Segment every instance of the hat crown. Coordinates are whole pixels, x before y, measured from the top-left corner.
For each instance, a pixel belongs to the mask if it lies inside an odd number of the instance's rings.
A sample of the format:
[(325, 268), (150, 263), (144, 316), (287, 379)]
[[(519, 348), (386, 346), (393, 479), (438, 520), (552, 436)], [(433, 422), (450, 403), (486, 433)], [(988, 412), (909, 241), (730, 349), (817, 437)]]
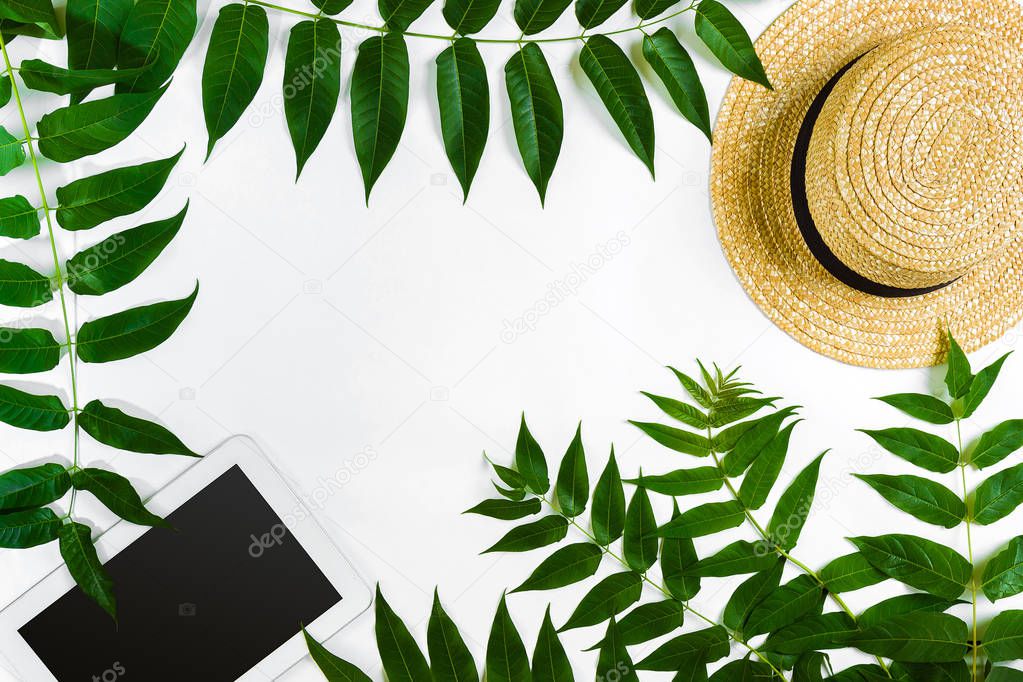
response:
[(808, 208), (824, 241), (839, 260), (868, 279), (889, 286), (910, 289), (934, 287), (956, 279), (1004, 248), (1023, 212), (1023, 149), (1012, 118), (1023, 93), (1019, 76), (1023, 69), (1018, 49), (998, 37), (968, 27), (944, 26), (906, 34), (877, 46), (849, 68), (829, 95), (814, 128), (807, 157), (806, 181)]

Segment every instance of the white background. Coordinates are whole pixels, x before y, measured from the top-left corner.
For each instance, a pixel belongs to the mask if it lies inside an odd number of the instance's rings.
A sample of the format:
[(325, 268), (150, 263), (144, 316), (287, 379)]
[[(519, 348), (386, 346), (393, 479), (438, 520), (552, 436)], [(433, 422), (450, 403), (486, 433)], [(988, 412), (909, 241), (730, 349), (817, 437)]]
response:
[[(709, 146), (701, 134), (679, 117), (660, 86), (646, 78), (657, 125), (657, 181), (634, 158), (577, 65), (578, 44), (562, 43), (544, 47), (565, 101), (565, 144), (543, 211), (516, 151), (502, 77), (510, 46), (482, 45), (492, 79), (491, 136), (467, 205), (447, 164), (440, 139), (433, 62), (444, 43), (410, 37), (412, 72), (410, 112), (401, 146), (366, 204), (351, 137), (347, 87), (357, 45), (368, 33), (345, 29), (344, 88), (334, 123), (297, 184), (280, 95), (287, 32), (297, 19), (271, 12), (271, 50), (266, 77), (251, 109), (203, 164), (206, 141), (200, 97), (201, 69), (218, 2), (200, 7), (201, 27), (167, 94), (130, 142), (67, 167), (44, 165), (48, 193), (68, 179), (172, 154), (186, 141), (189, 147), (160, 198), (145, 212), (78, 236), (78, 249), (114, 231), (170, 215), (190, 199), (191, 208), (180, 236), (141, 280), (107, 297), (79, 301), (80, 320), (158, 299), (183, 297), (200, 280), (198, 305), (170, 342), (140, 358), (107, 365), (81, 365), (82, 400), (101, 397), (162, 421), (196, 449), (205, 452), (231, 433), (251, 433), (274, 458), (300, 492), (318, 501), (326, 528), (370, 583), (377, 582), (423, 643), (434, 585), (481, 663), (493, 613), (502, 590), (518, 585), (547, 553), (478, 556), (513, 524), (459, 514), (492, 493), (482, 451), (508, 464), (522, 410), (552, 461), (552, 473), (581, 419), (594, 482), (613, 442), (625, 474), (662, 473), (691, 463), (640, 437), (626, 418), (657, 419), (657, 411), (637, 391), (680, 394), (667, 363), (694, 372), (696, 356), (728, 368), (741, 363), (746, 378), (804, 408), (782, 479), (786, 481), (823, 449), (833, 448), (822, 470), (818, 505), (796, 553), (814, 568), (851, 549), (845, 536), (902, 531), (929, 535), (965, 552), (965, 533), (932, 529), (892, 510), (849, 472), (910, 470), (853, 429), (901, 425), (905, 421), (871, 396), (940, 388), (940, 371), (878, 371), (847, 366), (812, 353), (769, 324), (737, 284), (717, 244), (708, 199)], [(114, 466), (150, 495), (185, 465), (181, 460), (115, 452), (84, 438), (83, 461)], [(56, 546), (0, 553), (0, 599), (9, 602), (59, 563)], [(0, 469), (69, 455), (70, 432), (36, 435), (1, 426)], [(510, 596), (512, 612), (531, 650), (548, 599), (560, 625), (586, 588)], [(971, 435), (1017, 413), (1023, 361), (1011, 358), (995, 391), (969, 428)], [(328, 641), (327, 646), (381, 679), (369, 613)], [(670, 21), (694, 54), (715, 113), (729, 77), (696, 43), (690, 15)], [(779, 0), (732, 0), (729, 5), (754, 37), (789, 4)], [(580, 680), (592, 676), (595, 653), (578, 653), (601, 636), (596, 628), (565, 635)], [(0, 256), (51, 270), (44, 239), (28, 244), (1, 244)], [(1018, 528), (1019, 516), (978, 532), (979, 557), (985, 557)], [(733, 582), (710, 579), (694, 604), (717, 615)], [(28, 166), (4, 178), (4, 193), (37, 196)], [(67, 359), (56, 371), (14, 385), (67, 389)], [(975, 366), (990, 361), (1018, 343), (1015, 332), (973, 356)], [(484, 35), (518, 36), (508, 3)], [(446, 34), (438, 3), (413, 28)], [(849, 596), (856, 609), (898, 589), (887, 585)], [(359, 0), (343, 16), (378, 24), (373, 4)], [(501, 337), (507, 322), (529, 318), (535, 328), (514, 338)], [(100, 529), (114, 521), (105, 511), (84, 504), (80, 510)], [(28, 103), (35, 117), (59, 104), (56, 98), (32, 95)], [(548, 35), (574, 35), (579, 29), (569, 11)], [(282, 679), (319, 680), (308, 659)], [(19, 40), (12, 46), (16, 59), (32, 57), (39, 41)], [(697, 542), (703, 556), (741, 534)], [(638, 57), (638, 33), (616, 38), (629, 53)], [(608, 30), (636, 23), (624, 10), (607, 24)], [(20, 130), (12, 105), (0, 114), (7, 129)], [(572, 290), (554, 305), (542, 303), (551, 288)], [(66, 258), (77, 246), (66, 233), (61, 245)], [(30, 315), (57, 315), (55, 303)], [(650, 644), (631, 651), (637, 660), (654, 647)], [(669, 512), (659, 499), (659, 519)]]

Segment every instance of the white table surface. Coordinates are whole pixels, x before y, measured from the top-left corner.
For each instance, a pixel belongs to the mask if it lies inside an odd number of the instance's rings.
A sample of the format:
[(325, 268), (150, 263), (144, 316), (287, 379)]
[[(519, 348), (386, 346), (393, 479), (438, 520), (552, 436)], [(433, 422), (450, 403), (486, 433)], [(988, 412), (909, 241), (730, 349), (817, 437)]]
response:
[[(189, 148), (146, 218), (170, 216), (189, 198), (192, 206), (181, 233), (145, 277), (112, 295), (79, 303), (81, 320), (145, 302), (187, 295), (198, 277), (202, 287), (196, 308), (169, 342), (138, 359), (80, 368), (82, 396), (116, 399), (164, 422), (194, 448), (206, 451), (231, 433), (251, 433), (303, 493), (321, 499), (325, 526), (370, 583), (377, 582), (423, 643), (434, 585), (480, 662), (500, 592), (519, 583), (546, 554), (477, 556), (512, 524), (459, 514), (493, 492), (481, 451), (508, 463), (522, 410), (550, 458), (557, 463), (581, 418), (593, 481), (614, 442), (624, 473), (667, 471), (688, 464), (640, 436), (625, 420), (658, 415), (638, 392), (681, 393), (665, 364), (694, 369), (693, 357), (744, 367), (747, 378), (804, 407), (783, 477), (788, 479), (822, 449), (833, 448), (822, 470), (817, 507), (797, 552), (814, 568), (851, 549), (844, 536), (902, 531), (928, 535), (965, 551), (964, 531), (936, 531), (892, 510), (848, 474), (859, 471), (910, 471), (853, 429), (899, 425), (904, 421), (870, 396), (939, 386), (936, 370), (881, 371), (850, 367), (814, 354), (771, 325), (741, 290), (720, 251), (710, 216), (708, 192), (709, 145), (674, 109), (660, 86), (646, 81), (657, 124), (657, 181), (632, 155), (577, 64), (575, 43), (544, 47), (564, 99), (567, 135), (543, 211), (516, 151), (502, 77), (510, 46), (484, 45), (493, 98), (490, 140), (466, 206), (441, 148), (433, 60), (443, 44), (411, 37), (412, 97), (403, 142), (366, 205), (352, 141), (347, 94), (355, 47), (366, 34), (345, 29), (343, 105), (298, 185), (280, 98), (285, 43), (294, 18), (272, 13), (270, 66), (253, 106), (207, 161), (199, 79), (218, 2), (200, 5), (201, 28), (157, 110), (128, 143), (68, 167), (45, 165), (48, 187), (117, 165), (171, 155), (187, 140)], [(85, 439), (83, 461), (112, 465), (149, 495), (184, 465), (176, 459), (115, 452)], [(33, 550), (0, 552), (0, 601), (7, 603), (58, 564), (54, 544)], [(68, 454), (70, 431), (46, 435), (0, 426), (0, 469)], [(585, 588), (512, 596), (510, 606), (530, 650), (549, 599), (557, 622), (565, 620)], [(1013, 358), (970, 433), (1019, 414), (1023, 359)], [(367, 613), (326, 645), (382, 680), (372, 634), (373, 616)], [(669, 22), (692, 48), (715, 113), (729, 77), (694, 42), (691, 15)], [(790, 3), (783, 0), (732, 0), (729, 4), (754, 37)], [(579, 651), (600, 638), (596, 628), (564, 636), (580, 680), (592, 677), (596, 655)], [(1007, 539), (1023, 516), (977, 533), (980, 557)], [(695, 603), (717, 614), (733, 581), (710, 580)], [(23, 252), (3, 244), (0, 256), (48, 266), (45, 241)], [(30, 171), (24, 167), (5, 177), (5, 192), (35, 196)], [(1018, 344), (1018, 331), (974, 355), (975, 364), (985, 363)], [(79, 237), (79, 247), (143, 220), (134, 215)], [(485, 35), (517, 36), (508, 2)], [(437, 2), (416, 25), (416, 30), (446, 32)], [(67, 390), (67, 360), (58, 369), (31, 381)], [(374, 4), (359, 0), (343, 16), (377, 23)], [(899, 589), (889, 586), (850, 595), (854, 609)], [(321, 680), (308, 658), (281, 679)], [(502, 334), (508, 321), (532, 318), (536, 328), (514, 338)], [(550, 289), (567, 283), (572, 291), (554, 306), (540, 304)], [(84, 504), (80, 509), (100, 528), (113, 522), (105, 511)], [(572, 35), (578, 27), (569, 11), (549, 34)], [(12, 48), (17, 59), (31, 57), (39, 41), (20, 40)], [(32, 97), (30, 107), (37, 115), (56, 105), (55, 98)], [(640, 40), (632, 32), (617, 41), (636, 56)], [(630, 26), (636, 19), (621, 11), (606, 28)], [(724, 543), (724, 537), (697, 544), (704, 553)], [(61, 250), (70, 255), (75, 239), (65, 234)], [(11, 106), (1, 124), (17, 128)], [(52, 45), (41, 56), (60, 60)], [(653, 647), (635, 647), (636, 659)]]

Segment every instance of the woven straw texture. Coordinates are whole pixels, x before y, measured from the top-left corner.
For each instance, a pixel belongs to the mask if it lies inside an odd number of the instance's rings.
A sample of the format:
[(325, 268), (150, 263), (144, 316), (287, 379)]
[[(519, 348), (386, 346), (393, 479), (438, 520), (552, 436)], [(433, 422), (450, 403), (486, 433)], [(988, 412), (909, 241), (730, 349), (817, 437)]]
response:
[[(805, 0), (788, 9), (756, 43), (775, 90), (770, 91), (736, 77), (729, 88), (716, 124), (711, 186), (714, 215), (722, 247), (744, 288), (772, 321), (809, 348), (848, 363), (879, 368), (930, 366), (944, 359), (946, 326), (968, 352), (997, 339), (1023, 315), (1023, 235), (1017, 227), (1023, 220), (1023, 128), (1018, 111), (1023, 98), (1023, 12), (1015, 0)], [(859, 61), (840, 78), (817, 122), (807, 158), (807, 200), (821, 236), (842, 262), (875, 282), (908, 289), (953, 282), (930, 294), (888, 299), (863, 293), (838, 281), (815, 259), (802, 239), (792, 205), (790, 175), (794, 142), (811, 103), (833, 76), (859, 57)]]

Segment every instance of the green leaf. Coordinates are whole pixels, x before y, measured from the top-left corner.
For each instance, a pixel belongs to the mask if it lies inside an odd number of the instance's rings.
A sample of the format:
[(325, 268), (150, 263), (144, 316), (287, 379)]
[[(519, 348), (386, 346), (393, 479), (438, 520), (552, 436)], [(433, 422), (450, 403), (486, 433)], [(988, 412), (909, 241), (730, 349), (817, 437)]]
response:
[(1023, 610), (1008, 610), (1000, 613), (994, 617), (988, 626), (983, 638), (983, 647), (990, 661), (998, 662), (1023, 658)]
[(991, 476), (978, 486), (973, 497), (973, 506), (972, 517), (979, 525), (988, 525), (1005, 517), (1014, 511), (1023, 501), (1023, 464), (1019, 464)]
[(857, 631), (856, 622), (845, 612), (833, 612), (802, 619), (774, 632), (768, 637), (763, 646), (764, 650), (790, 655), (825, 649), (841, 648)]
[(41, 506), (59, 500), (71, 488), (71, 480), (64, 466), (52, 463), (32, 467), (12, 470), (0, 475), (0, 511), (21, 509)]
[(986, 678), (986, 682), (1023, 682), (1023, 671), (1013, 669), (1004, 667), (995, 667), (991, 669)]
[(575, 13), (579, 24), (585, 29), (589, 30), (603, 23), (624, 6), (626, 0), (576, 0)]
[(724, 399), (719, 395), (715, 408), (710, 412), (711, 426), (716, 428), (730, 424), (745, 418), (767, 407), (772, 407), (779, 398), (775, 397), (761, 398), (739, 397)]
[[(125, 22), (134, 4), (133, 0), (69, 0), (66, 9), (66, 19), (69, 69), (76, 70), (111, 69), (116, 66), (118, 42)], [(88, 94), (89, 89), (73, 94), (72, 99), (73, 103), (80, 101)]]
[(10, 102), (12, 94), (12, 89), (10, 77), (9, 73), (7, 77), (0, 78), (0, 107), (6, 106)]
[(432, 678), (434, 682), (478, 682), (479, 677), (475, 662), (457, 627), (444, 610), (439, 600), (439, 594), (435, 591), (433, 607), (428, 626), (428, 650), (431, 666)]
[(539, 513), (541, 509), (541, 503), (539, 499), (533, 498), (528, 500), (520, 501), (501, 499), (488, 499), (462, 513), (471, 514), (476, 514), (502, 520), (515, 520)]
[(40, 395), (30, 394), (11, 387), (0, 384), (0, 421), (15, 427), (37, 431), (50, 431), (63, 429), (70, 421), (69, 411), (58, 396), (51, 395)]
[(60, 360), (62, 345), (58, 343), (49, 330), (36, 328), (28, 328), (24, 329), (0, 327), (0, 372), (11, 374), (26, 374), (47, 371), (57, 366)]
[(948, 599), (957, 599), (963, 592), (973, 572), (969, 562), (955, 551), (933, 541), (909, 535), (892, 534), (876, 537), (857, 537), (849, 539), (873, 566), (890, 577), (917, 589)]
[(555, 81), (542, 51), (537, 44), (531, 42), (522, 47), (505, 65), (506, 82), (517, 145), (527, 173), (538, 191), (542, 206), (545, 200), (547, 188), (561, 149), (564, 132), (564, 117), (562, 103)]
[(19, 68), (19, 74), (27, 87), (33, 90), (61, 95), (86, 93), (95, 88), (131, 80), (145, 72), (146, 68), (118, 70), (110, 69), (94, 69), (72, 70), (58, 67), (38, 59), (24, 60)]
[[(644, 643), (667, 634), (683, 626), (685, 609), (679, 601), (670, 599), (662, 601), (642, 604), (633, 609), (617, 624), (617, 628), (620, 641), (626, 646), (632, 646)], [(589, 649), (598, 649), (606, 643), (606, 637)]]
[(563, 517), (553, 515), (542, 518), (538, 521), (520, 526), (513, 529), (491, 547), (483, 551), (484, 554), (494, 552), (519, 552), (528, 551), (550, 545), (559, 542), (565, 538), (567, 534), (568, 523)]
[(876, 398), (912, 417), (934, 424), (942, 425), (952, 423), (955, 418), (949, 405), (943, 401), (931, 395), (912, 393), (900, 393)]
[(706, 429), (709, 425), (708, 417), (697, 408), (689, 404), (669, 398), (645, 392), (640, 392), (647, 397), (667, 415), (689, 426), (700, 429)]
[(772, 547), (762, 542), (750, 542), (743, 540), (738, 540), (728, 545), (712, 556), (702, 559), (694, 565), (689, 568), (688, 573), (693, 576), (706, 577), (723, 577), (735, 575), (753, 573), (766, 570), (773, 566), (776, 560), (777, 556)]
[[(643, 54), (644, 58), (663, 83), (669, 95), (681, 114), (691, 123), (704, 133), (708, 140), (712, 139), (710, 116), (705, 92), (692, 59), (671, 30), (664, 26), (651, 35), (644, 35)], [(648, 12), (655, 15), (676, 4), (679, 0), (637, 0), (637, 13), (641, 6), (649, 6)]]
[(510, 593), (555, 589), (579, 582), (595, 574), (603, 556), (602, 548), (588, 542), (581, 542), (561, 548), (542, 562), (524, 582)]
[(1006, 353), (993, 363), (980, 371), (974, 378), (967, 393), (962, 400), (963, 413), (962, 418), (967, 418), (971, 416), (985, 399), (996, 380), (1003, 364), (1011, 353)]
[(312, 0), (313, 5), (319, 9), (325, 14), (333, 16), (339, 13), (351, 5), (352, 0)]
[(56, 194), (59, 204), (56, 213), (57, 222), (66, 230), (82, 230), (92, 228), (116, 217), (132, 214), (147, 206), (162, 190), (170, 174), (184, 151), (183, 147), (178, 153), (168, 158), (133, 166), (119, 168), (77, 180), (57, 189)]
[(657, 532), (660, 537), (669, 538), (681, 537), (690, 538), (705, 536), (741, 525), (745, 518), (744, 511), (741, 503), (734, 501), (707, 503), (688, 510), (659, 528)]
[(674, 451), (699, 457), (709, 456), (711, 444), (706, 436), (691, 433), (684, 430), (669, 426), (655, 423), (639, 422), (631, 420), (629, 422), (640, 429), (658, 443)]
[(267, 59), (269, 43), (269, 27), (265, 9), (256, 5), (235, 3), (222, 7), (213, 28), (202, 74), (202, 96), (205, 121), (209, 139), (207, 153), (208, 158), (217, 140), (223, 137), (237, 122), (244, 111), (253, 100), (261, 84)]
[(622, 536), (626, 518), (626, 507), (624, 490), (613, 448), (607, 464), (598, 481), (594, 491), (591, 512), (591, 524), (594, 536), (599, 544), (607, 546)]
[(727, 476), (734, 477), (742, 474), (770, 443), (779, 432), (785, 419), (794, 414), (795, 408), (789, 407), (767, 415), (758, 419), (736, 425), (719, 433), (714, 443), (716, 451), (727, 452), (722, 461), (722, 466)]
[[(460, 38), (437, 56), (437, 90), (443, 139), (447, 156), (463, 190), (463, 197), (467, 199), (470, 187), (480, 163), (487, 138), (490, 120), (490, 97), (486, 68), (475, 42), (468, 38)], [(464, 0), (471, 4), (474, 0)]]
[(75, 471), (71, 478), (73, 486), (77, 490), (90, 492), (111, 511), (121, 518), (138, 525), (171, 527), (164, 519), (148, 511), (145, 507), (139, 495), (129, 480), (115, 473), (96, 468), (86, 468)]
[(947, 369), (945, 379), (945, 383), (952, 398), (957, 399), (966, 395), (973, 381), (972, 371), (967, 356), (949, 331), (947, 335), (949, 347), (947, 355)]
[(599, 654), (595, 677), (599, 680), (613, 679), (625, 682), (639, 682), (632, 660), (627, 650), (614, 617), (609, 620), (608, 627)]
[(653, 115), (640, 77), (630, 60), (616, 43), (606, 36), (597, 34), (586, 39), (580, 55), (580, 65), (618, 126), (630, 147), (654, 176), (654, 164), (655, 142)]
[(198, 282), (193, 293), (184, 299), (162, 302), (131, 309), (93, 320), (82, 325), (77, 336), (76, 345), (78, 356), (83, 362), (100, 363), (129, 358), (157, 347), (172, 335), (190, 311), (198, 293)]
[(527, 488), (538, 495), (543, 495), (547, 493), (550, 487), (550, 483), (546, 458), (540, 446), (530, 432), (527, 425), (523, 414), (521, 418), (515, 453), (515, 465), (517, 470), (523, 477)]
[(302, 632), (311, 657), (328, 682), (371, 682), (371, 678), (353, 665), (327, 651), (321, 644), (311, 637), (303, 626)]
[(887, 599), (863, 611), (858, 621), (861, 628), (868, 628), (876, 626), (896, 617), (919, 613), (942, 613), (959, 602), (923, 593), (911, 593)]
[(968, 626), (960, 619), (943, 613), (916, 613), (909, 616), (895, 617), (875, 626), (865, 629), (850, 639), (850, 643), (865, 652), (903, 662), (949, 662), (962, 660), (967, 650), (966, 640), (968, 636)]
[(782, 557), (778, 557), (770, 568), (756, 573), (739, 585), (728, 600), (725, 606), (722, 616), (722, 624), (734, 632), (741, 632), (750, 614), (756, 606), (762, 602), (765, 597), (779, 587), (786, 560)]
[(494, 486), (498, 493), (508, 499), (515, 501), (522, 501), (526, 495), (526, 491), (523, 489), (505, 489), (494, 483)]
[(27, 239), (37, 236), (40, 232), (39, 210), (32, 206), (24, 196), (16, 195), (12, 197), (0, 199), (0, 237)]
[(959, 660), (954, 662), (938, 663), (910, 663), (896, 662), (891, 665), (890, 672), (893, 678), (905, 682), (971, 682), (972, 678), (971, 668), (965, 661)]
[(491, 682), (529, 682), (531, 673), (528, 656), (521, 638), (507, 609), (506, 598), (502, 595), (495, 617), (488, 642), (486, 654), (485, 679)]
[(78, 253), (67, 262), (67, 286), (73, 292), (80, 295), (102, 295), (118, 289), (136, 279), (150, 266), (179, 231), (188, 208), (187, 204), (177, 215), (114, 234), (101, 242)]
[(430, 668), (425, 658), (408, 629), (386, 601), (378, 585), (377, 588), (375, 614), (375, 633), (377, 645), (386, 678), (392, 682), (431, 682)]
[(813, 505), (821, 461), (829, 451), (825, 451), (800, 472), (780, 497), (768, 526), (768, 533), (772, 540), (785, 550), (790, 550), (795, 546), (806, 523)]
[(131, 82), (119, 84), (116, 92), (144, 92), (157, 89), (170, 78), (191, 41), (197, 27), (196, 0), (137, 0), (125, 21), (118, 44), (118, 67), (124, 69), (152, 65), (148, 71)]
[(751, 612), (743, 629), (744, 635), (748, 637), (773, 631), (787, 626), (807, 616), (819, 615), (825, 598), (825, 592), (815, 578), (809, 575), (800, 575), (769, 594)]
[(509, 487), (516, 490), (524, 490), (526, 486), (526, 480), (520, 473), (510, 468), (491, 462), (484, 452), (484, 456), (491, 465), (498, 477)]
[[(696, 595), (701, 587), (700, 578), (689, 574), (690, 569), (699, 561), (692, 538), (665, 538), (662, 542), (660, 558), (660, 567), (664, 584), (668, 591), (678, 600), (687, 601)], [(672, 519), (676, 518), (681, 514), (675, 502)]]
[(59, 530), (62, 522), (51, 509), (45, 507), (0, 514), (0, 548), (21, 549), (33, 547), (47, 543), (57, 539)]
[(550, 616), (550, 606), (548, 605), (535, 648), (532, 661), (532, 682), (574, 682), (574, 678), (571, 663), (559, 638)]
[(702, 662), (714, 661), (727, 656), (729, 651), (729, 639), (726, 630), (718, 625), (705, 629), (681, 635), (663, 644), (645, 658), (636, 664), (636, 669), (654, 671), (675, 672), (693, 658), (697, 658)]
[(51, 280), (24, 264), (4, 260), (0, 260), (0, 304), (14, 307), (31, 308), (44, 304), (52, 300)]
[(323, 19), (299, 22), (291, 29), (286, 53), (283, 86), (285, 116), (296, 157), (296, 181), (327, 130), (337, 107), (341, 84), (341, 36), (336, 23)]
[(777, 434), (753, 463), (744, 477), (738, 494), (741, 501), (748, 509), (758, 509), (765, 504), (780, 474), (788, 451), (791, 433), (798, 421), (788, 424), (782, 431)]
[(709, 466), (674, 471), (663, 475), (651, 476), (641, 476), (635, 479), (629, 479), (625, 482), (668, 496), (679, 496), (709, 492), (719, 490), (723, 485), (723, 478), (717, 467)]
[(840, 593), (854, 591), (883, 582), (888, 577), (879, 571), (858, 551), (850, 554), (834, 559), (820, 570), (819, 575), (831, 593)]
[(678, 4), (679, 0), (637, 0), (635, 4), (635, 12), (640, 18), (645, 20), (654, 18)]
[(625, 559), (631, 569), (639, 573), (643, 573), (657, 561), (658, 540), (656, 519), (646, 490), (642, 488), (637, 488), (628, 507), (623, 538), (623, 548)]
[(793, 682), (823, 682), (824, 678), (822, 672), (824, 666), (828, 665), (830, 673), (829, 659), (825, 654), (818, 652), (810, 652), (800, 655), (795, 664), (792, 677)]
[(558, 20), (571, 3), (571, 0), (516, 0), (514, 7), (514, 17), (518, 27), (522, 30), (524, 35), (532, 35), (540, 32), (548, 28)]
[(561, 463), (556, 485), (556, 491), (559, 507), (564, 515), (570, 517), (575, 517), (582, 513), (585, 509), (589, 495), (589, 482), (584, 449), (581, 436), (581, 423)]
[(698, 6), (695, 23), (695, 29), (698, 36), (723, 65), (738, 76), (772, 89), (766, 73), (748, 34), (741, 24), (725, 6), (715, 0), (702, 0)]
[(433, 0), (378, 0), (378, 9), (387, 26), (391, 31), (400, 32), (406, 31), (413, 22), (418, 19), (431, 4)]
[(360, 45), (354, 69), (351, 88), (352, 120), (356, 152), (362, 172), (367, 203), (372, 188), (397, 149), (406, 120), (409, 92), (409, 59), (404, 37), (398, 33), (389, 33), (382, 36), (373, 36)]
[(1003, 422), (982, 435), (969, 457), (971, 464), (981, 469), (998, 463), (1023, 446), (1023, 420), (1016, 419)]
[(99, 442), (121, 450), (151, 454), (170, 454), (197, 457), (200, 456), (188, 448), (175, 436), (165, 428), (155, 423), (128, 415), (118, 409), (106, 406), (97, 399), (88, 403), (79, 415), (78, 424), (87, 433)]
[(481, 31), (494, 17), (500, 6), (500, 0), (445, 0), (442, 12), (445, 20), (455, 32), (464, 36)]
[(599, 582), (585, 595), (559, 632), (599, 624), (620, 613), (640, 599), (642, 588), (642, 581), (639, 574), (630, 571), (610, 575)]
[(667, 367), (673, 372), (683, 389), (701, 406), (707, 409), (711, 409), (714, 405), (714, 399), (707, 390), (696, 381), (689, 376), (673, 367)]
[(868, 484), (894, 506), (925, 522), (948, 528), (954, 528), (962, 522), (966, 514), (966, 508), (961, 498), (944, 486), (928, 479), (909, 475), (894, 476), (890, 475), (866, 475), (854, 474), (854, 476)]
[[(983, 574), (981, 585), (984, 594), (993, 602), (999, 599), (1015, 595), (1023, 592), (1023, 536), (1018, 536), (1010, 540), (1005, 548), (988, 562)], [(0, 495), (2, 495), (2, 483), (0, 483)], [(0, 507), (2, 507), (2, 497), (0, 497)]]
[(44, 115), (38, 123), (38, 147), (41, 154), (49, 159), (60, 162), (69, 162), (109, 149), (127, 138), (147, 117), (166, 90), (166, 87), (154, 91), (135, 94), (119, 94), (103, 99), (68, 106)]
[(0, 20), (6, 20), (1, 23), (15, 22), (33, 25), (39, 29), (26, 32), (26, 35), (34, 35), (45, 38), (59, 38), (62, 34), (50, 0), (6, 0), (0, 4)]
[(100, 606), (116, 621), (116, 601), (113, 591), (113, 582), (100, 562), (92, 540), (90, 528), (80, 523), (74, 522), (61, 526), (57, 532), (61, 555), (70, 573), (83, 592)]
[(777, 678), (770, 666), (760, 660), (744, 659), (728, 663), (718, 670), (709, 678), (709, 682), (756, 682), (760, 680), (776, 680)]
[(954, 445), (937, 436), (913, 428), (893, 428), (875, 431), (860, 430), (872, 438), (882, 447), (899, 457), (917, 466), (936, 473), (947, 473), (955, 469), (959, 462), (959, 453)]

